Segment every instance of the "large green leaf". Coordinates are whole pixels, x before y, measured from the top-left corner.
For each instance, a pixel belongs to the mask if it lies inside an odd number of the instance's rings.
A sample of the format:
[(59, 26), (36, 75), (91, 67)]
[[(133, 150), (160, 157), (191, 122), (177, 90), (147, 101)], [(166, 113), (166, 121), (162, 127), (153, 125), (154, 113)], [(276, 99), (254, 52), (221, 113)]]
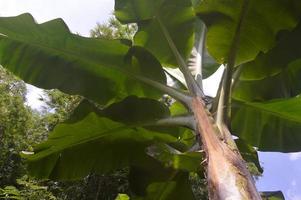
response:
[[(174, 136), (178, 138), (177, 142), (173, 143), (172, 146), (177, 149), (181, 151), (186, 151), (194, 144), (195, 140), (195, 136), (193, 132), (189, 129), (185, 127), (173, 126), (170, 125), (166, 126), (158, 126), (155, 121), (162, 119), (166, 119), (177, 115), (184, 114), (184, 113), (175, 112), (174, 105), (169, 108), (161, 102), (155, 100), (144, 98), (138, 98), (134, 96), (129, 96), (122, 101), (113, 104), (106, 108), (101, 111), (101, 115), (104, 115), (110, 119), (130, 125), (138, 125), (142, 126), (147, 129), (158, 132), (169, 134)], [(173, 103), (177, 105), (177, 102)]]
[(185, 199), (189, 200), (194, 198), (191, 187), (189, 183), (189, 177), (187, 172), (179, 171), (172, 168), (168, 168), (152, 158), (146, 160), (143, 166), (140, 165), (131, 167), (130, 172), (129, 178), (131, 191), (136, 195), (133, 199), (142, 200), (163, 199), (161, 200), (174, 199)]
[(283, 32), (279, 34), (279, 38), (276, 46), (268, 52), (259, 54), (254, 61), (246, 63), (242, 66), (241, 75), (235, 87), (233, 96), (236, 98), (252, 101), (261, 101), (276, 98), (287, 98), (295, 96), (301, 92), (301, 41), (300, 34), (301, 36), (301, 23), (291, 32)]
[(182, 56), (187, 59), (191, 51), (193, 46), (195, 26), (195, 20), (194, 11), (190, 0), (155, 0), (151, 1), (147, 0), (115, 0), (115, 15), (122, 23), (138, 23), (139, 29), (134, 38), (135, 45), (143, 46), (149, 50), (164, 64), (168, 66), (178, 66), (174, 56), (163, 33), (158, 21), (160, 19), (170, 34), (173, 41), (174, 41), (177, 48)]
[[(170, 110), (162, 103), (152, 99), (129, 96), (122, 101), (114, 103), (104, 109), (100, 109), (97, 105), (87, 100), (83, 100), (71, 116), (65, 123), (58, 125), (50, 135), (49, 139), (44, 143), (38, 145), (33, 156), (29, 156), (29, 161), (31, 170), (35, 176), (65, 179), (70, 179), (82, 177), (90, 172), (104, 172), (121, 167), (128, 166), (137, 162), (144, 162), (146, 155), (146, 147), (161, 142), (187, 149), (192, 145), (190, 142), (186, 141), (187, 129), (183, 128), (175, 127), (171, 129), (156, 126), (156, 121), (165, 118), (170, 117)], [(179, 155), (175, 155), (174, 158), (177, 162), (175, 166), (189, 166), (197, 159), (196, 156), (183, 154)], [(189, 135), (190, 139), (194, 139), (194, 135)]]
[(91, 112), (95, 113), (99, 116), (103, 116), (115, 121), (123, 123), (129, 125), (145, 125), (150, 124), (155, 121), (160, 119), (170, 117), (170, 112), (168, 107), (164, 104), (156, 100), (147, 98), (140, 98), (136, 96), (129, 96), (122, 100), (123, 101), (116, 102), (104, 108), (100, 108), (97, 104), (86, 99), (83, 100), (73, 112), (69, 119), (64, 123), (73, 123), (77, 122), (81, 120), (85, 117)]
[(282, 99), (259, 103), (253, 102), (233, 101), (232, 132), (237, 135), (248, 143), (256, 147), (263, 151), (271, 151), (292, 152), (301, 150), (301, 97), (299, 96), (289, 99)]
[(283, 69), (280, 73), (274, 75), (268, 76), (261, 80), (241, 80), (237, 82), (236, 86), (233, 91), (233, 97), (236, 99), (240, 99), (244, 101), (262, 101), (280, 98), (290, 98), (300, 94), (301, 90), (301, 59), (292, 62), (288, 64), (287, 68)]
[(276, 45), (272, 49), (266, 53), (261, 53), (257, 56), (255, 60), (247, 63), (243, 65), (241, 72), (240, 79), (243, 80), (261, 80), (267, 77), (276, 75), (283, 72), (287, 68), (288, 64), (293, 61), (301, 58), (301, 37), (300, 39), (301, 31), (301, 23), (299, 23), (297, 27), (292, 31), (283, 31), (279, 33)]
[(133, 193), (138, 196), (145, 196), (146, 192), (147, 186), (154, 182), (162, 182), (168, 180), (175, 172), (175, 170), (171, 168), (164, 167), (163, 163), (159, 162), (159, 161), (152, 157), (146, 157), (146, 158), (143, 163), (138, 163), (134, 165), (132, 165), (130, 169), (129, 178), (130, 188)]
[(148, 154), (153, 157), (157, 160), (164, 164), (165, 167), (170, 167), (177, 170), (181, 170), (189, 172), (199, 172), (201, 167), (200, 164), (204, 155), (201, 154), (203, 153), (197, 152), (187, 152), (183, 153), (177, 150), (166, 144), (156, 144), (149, 147), (148, 148)]
[(134, 96), (129, 96), (122, 101), (111, 105), (102, 111), (104, 115), (108, 117), (113, 120), (127, 124), (145, 124), (153, 122), (160, 119), (170, 117), (170, 112), (167, 106), (160, 102), (152, 99), (144, 98), (138, 98)]
[(178, 138), (177, 142), (173, 144), (182, 150), (184, 150), (188, 148), (192, 145), (192, 141), (194, 141), (194, 137), (192, 131), (187, 128), (183, 127), (171, 126), (158, 126), (156, 123), (157, 120), (164, 119), (171, 117), (171, 113), (173, 115), (167, 106), (160, 102), (152, 99), (144, 98), (138, 98), (134, 96), (129, 96), (122, 101), (113, 104), (106, 108), (101, 111), (101, 115), (103, 115), (115, 121), (130, 125), (138, 125), (142, 126), (147, 129), (158, 132), (165, 133), (172, 135)]
[(123, 124), (109, 120), (108, 118), (100, 117), (94, 113), (91, 113), (82, 120), (73, 124), (59, 124), (50, 135), (47, 141), (37, 146), (35, 150), (35, 154), (28, 158), (30, 171), (34, 172), (32, 174), (38, 177), (69, 179), (79, 178), (84, 176), (91, 172), (95, 172), (102, 173), (111, 170), (127, 166), (143, 158), (146, 147), (154, 142), (175, 142), (176, 138), (169, 135), (151, 131), (142, 128), (127, 126)]
[(71, 117), (66, 123), (73, 123), (82, 119), (88, 114), (92, 111), (96, 113), (100, 116), (104, 116), (112, 120), (123, 123), (129, 125), (137, 125), (142, 126), (150, 130), (157, 131), (173, 135), (178, 137), (178, 142), (185, 144), (186, 148), (189, 148), (194, 140), (192, 131), (187, 128), (183, 127), (170, 126), (159, 126), (155, 123), (159, 120), (166, 119), (171, 117), (176, 114), (170, 111), (168, 107), (161, 102), (152, 99), (146, 98), (139, 98), (135, 96), (129, 96), (123, 100), (119, 102), (114, 103), (107, 107), (103, 109), (98, 108), (94, 103), (87, 100), (82, 101)]
[[(226, 0), (222, 1), (218, 0), (202, 0), (195, 10), (208, 27), (207, 40), (207, 46), (210, 54), (220, 63), (228, 63), (228, 59), (231, 49), (236, 52), (236, 58), (235, 63), (238, 65), (254, 59), (260, 51), (267, 52), (275, 44), (274, 40), (276, 35), (280, 30), (287, 29), (291, 29), (296, 26), (300, 12), (300, 1), (296, 0)], [(233, 46), (237, 42), (237, 47)]]
[(163, 182), (157, 182), (150, 184), (147, 188), (147, 196), (142, 199), (145, 200), (151, 200), (155, 199), (166, 200), (172, 200), (177, 199), (182, 200), (195, 200), (195, 198), (190, 185), (189, 183), (188, 174), (186, 173), (178, 173), (171, 179), (167, 181)]
[(5, 67), (27, 82), (46, 89), (57, 88), (69, 94), (79, 94), (103, 104), (116, 100), (121, 99), (130, 94), (143, 96), (154, 95), (154, 91), (147, 87), (138, 83), (132, 76), (137, 75), (148, 77), (165, 84), (165, 75), (159, 62), (147, 51), (137, 47), (131, 47), (125, 41), (86, 38), (77, 35), (71, 34), (64, 22), (59, 19), (54, 20), (38, 25), (34, 20), (30, 14), (24, 14), (16, 17), (0, 17), (0, 63)]
[(158, 120), (162, 120), (170, 118), (180, 113), (174, 113), (173, 109), (169, 108), (161, 102), (152, 99), (146, 98), (139, 98), (135, 96), (129, 96), (123, 100), (119, 102), (114, 103), (107, 107), (103, 109), (97, 108), (95, 104), (86, 100), (81, 103), (68, 121), (74, 122), (85, 117), (88, 113), (92, 111), (96, 113), (100, 116), (104, 116), (112, 120), (123, 123), (129, 125), (137, 125), (142, 126), (147, 129), (172, 135), (178, 138), (177, 142), (172, 145), (182, 151), (185, 151), (192, 146), (195, 141), (194, 133), (189, 129), (185, 127), (174, 126), (170, 125), (163, 126), (156, 123)]

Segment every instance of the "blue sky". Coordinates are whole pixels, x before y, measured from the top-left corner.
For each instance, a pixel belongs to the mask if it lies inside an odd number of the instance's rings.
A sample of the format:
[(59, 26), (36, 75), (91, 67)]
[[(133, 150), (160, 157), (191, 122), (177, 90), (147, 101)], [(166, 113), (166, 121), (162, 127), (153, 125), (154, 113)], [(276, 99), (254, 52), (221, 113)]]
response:
[[(105, 22), (109, 17), (113, 10), (114, 0), (31, 0), (0, 0), (0, 16), (14, 16), (25, 12), (29, 12), (33, 15), (37, 22), (41, 23), (56, 18), (63, 18), (72, 32), (87, 36), (89, 35), (89, 30), (95, 26), (97, 22)], [(257, 181), (257, 185), (260, 191), (281, 190), (285, 195), (287, 200), (301, 200), (301, 153), (284, 154), (280, 153), (274, 153), (262, 152), (259, 153), (260, 161), (265, 171), (262, 178)], [(223, 70), (219, 70), (216, 74), (204, 83), (204, 86), (208, 94), (213, 96), (217, 88), (218, 76), (219, 78)], [(42, 94), (42, 90), (33, 89), (33, 87), (29, 87), (29, 93), (27, 96), (29, 105), (38, 108), (43, 104), (36, 99)]]
[(301, 153), (291, 153), (287, 154), (281, 153), (261, 152), (259, 155), (262, 165), (264, 169), (263, 177), (257, 181), (257, 186), (260, 191), (275, 190), (273, 191), (280, 190), (284, 193), (286, 200), (301, 200)]

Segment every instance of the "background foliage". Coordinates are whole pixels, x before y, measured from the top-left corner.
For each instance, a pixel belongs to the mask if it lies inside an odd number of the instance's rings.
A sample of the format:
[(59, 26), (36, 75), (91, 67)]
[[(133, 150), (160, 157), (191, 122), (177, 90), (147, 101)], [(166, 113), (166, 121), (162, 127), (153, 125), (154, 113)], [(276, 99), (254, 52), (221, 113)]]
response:
[[(295, 0), (254, 0), (224, 1), (206, 0), (202, 1), (180, 0), (129, 1), (125, 0), (115, 0), (115, 15), (124, 25), (113, 19), (107, 24), (99, 26), (90, 33), (101, 38), (85, 38), (71, 33), (65, 23), (59, 19), (38, 25), (30, 14), (24, 14), (16, 17), (0, 18), (1, 62), (4, 66), (29, 83), (48, 89), (56, 88), (69, 94), (81, 95), (87, 98), (65, 96), (54, 91), (48, 92), (52, 108), (55, 112), (49, 115), (27, 114), (26, 108), (21, 107), (22, 96), (12, 105), (22, 111), (10, 113), (3, 108), (3, 112), (18, 118), (20, 124), (6, 125), (4, 120), (0, 131), (8, 135), (18, 129), (19, 137), (30, 135), (34, 142), (43, 141), (49, 130), (51, 134), (46, 141), (34, 147), (34, 155), (26, 155), (31, 173), (40, 178), (65, 179), (74, 179), (86, 176), (96, 177), (100, 185), (103, 177), (94, 176), (127, 166), (130, 190), (135, 198), (149, 199), (160, 198), (164, 199), (184, 198), (195, 199), (189, 180), (192, 174), (202, 177), (202, 167), (198, 165), (202, 157), (201, 152), (190, 152), (194, 139), (189, 122), (173, 127), (159, 127), (163, 124), (170, 124), (171, 120), (188, 117), (173, 115), (180, 110), (163, 101), (162, 95), (167, 93), (189, 106), (187, 91), (195, 95), (199, 89), (187, 68), (186, 61), (191, 55), (192, 49), (208, 50), (204, 59), (211, 58), (209, 62), (204, 61), (204, 68), (215, 60), (219, 64), (224, 64), (226, 71), (220, 88), (226, 90), (225, 97), (220, 93), (227, 111), (225, 116), (232, 114), (231, 122), (227, 124), (238, 137), (237, 145), (244, 159), (261, 172), (257, 154), (252, 145), (262, 150), (289, 152), (300, 150), (300, 101), (298, 84), (300, 75), (300, 55), (294, 51), (299, 45), (286, 49), (293, 39), (293, 43), (298, 43), (301, 3)], [(172, 88), (166, 85), (165, 67), (180, 68), (186, 79), (188, 88)], [(13, 158), (17, 155), (9, 150), (17, 136), (11, 135), (11, 139), (5, 139), (7, 148), (3, 155)], [(17, 148), (31, 150), (32, 144), (28, 143)], [(8, 94), (3, 100), (5, 104), (10, 102)], [(200, 40), (205, 43), (203, 47), (196, 47)], [(198, 37), (207, 29), (207, 37)], [(14, 187), (9, 187), (4, 191), (14, 191)], [(213, 73), (216, 68), (204, 72)], [(16, 188), (22, 184), (15, 181)], [(283, 49), (287, 53), (281, 58)], [(38, 137), (30, 132), (40, 133)], [(244, 123), (239, 121), (246, 116)], [(259, 89), (258, 85), (266, 85)], [(37, 118), (40, 123), (35, 125)], [(16, 160), (12, 163), (20, 163)]]
[[(25, 162), (20, 156), (20, 152), (26, 150), (31, 151), (33, 146), (43, 141), (47, 138), (48, 134), (58, 123), (68, 119), (73, 110), (76, 108), (82, 99), (82, 97), (65, 94), (57, 90), (45, 90), (46, 95), (39, 98), (46, 103), (46, 106), (39, 111), (33, 110), (26, 105), (26, 94), (27, 92), (25, 83), (14, 76), (1, 67), (0, 70), (0, 88), (1, 92), (0, 99), (0, 159), (0, 198), (8, 199), (49, 200), (60, 199), (58, 200), (72, 199), (76, 200), (87, 199), (115, 199), (118, 193), (129, 193), (128, 178), (128, 169), (123, 169), (103, 175), (91, 174), (82, 180), (64, 182), (56, 181), (39, 181), (28, 177)], [(137, 28), (134, 24), (123, 26), (119, 21), (112, 17), (107, 23), (97, 25), (91, 32), (91, 37), (116, 39), (120, 38), (131, 39)]]

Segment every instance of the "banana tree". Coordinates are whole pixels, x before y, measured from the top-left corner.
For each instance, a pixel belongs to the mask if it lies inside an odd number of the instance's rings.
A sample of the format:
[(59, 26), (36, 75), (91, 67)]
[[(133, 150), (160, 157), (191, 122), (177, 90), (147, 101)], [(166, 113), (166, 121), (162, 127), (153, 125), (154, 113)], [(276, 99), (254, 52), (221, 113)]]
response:
[[(254, 146), (261, 150), (289, 152), (301, 150), (301, 137), (299, 133), (301, 126), (300, 88), (301, 58), (300, 24), (301, 2), (296, 0), (136, 0), (115, 0), (115, 16), (124, 24), (135, 23), (139, 26), (133, 41), (85, 38), (71, 33), (65, 23), (59, 18), (42, 24), (37, 24), (29, 13), (14, 17), (0, 17), (0, 63), (28, 83), (47, 89), (56, 88), (66, 93), (81, 95), (85, 98), (66, 122), (58, 125), (50, 134), (48, 140), (38, 146), (27, 157), (31, 174), (40, 178), (63, 179), (74, 179), (83, 177), (92, 172), (101, 173), (124, 167), (130, 167), (129, 179), (134, 199), (195, 199), (190, 186), (189, 172), (204, 173), (207, 180), (210, 199), (261, 199), (245, 161), (255, 163), (259, 167)], [(212, 109), (207, 109), (208, 102), (202, 87), (202, 79), (211, 75), (221, 63), (225, 69), (219, 88), (218, 95), (214, 98)], [(166, 74), (170, 74), (174, 80), (178, 79), (168, 69), (180, 71), (184, 81), (180, 89), (167, 85)], [(168, 95), (177, 101), (170, 106), (166, 106), (162, 100), (162, 95)], [(195, 143), (201, 144), (201, 148), (195, 148)], [(236, 135), (240, 139), (235, 141), (232, 135)]]

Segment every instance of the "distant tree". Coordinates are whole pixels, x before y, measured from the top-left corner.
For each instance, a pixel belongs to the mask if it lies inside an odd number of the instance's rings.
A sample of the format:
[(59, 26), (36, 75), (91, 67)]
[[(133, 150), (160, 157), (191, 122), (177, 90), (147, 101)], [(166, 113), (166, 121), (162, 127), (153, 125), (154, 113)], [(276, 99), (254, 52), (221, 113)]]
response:
[(24, 104), (25, 100), (26, 88), (24, 82), (17, 79), (10, 73), (9, 73), (0, 66), (0, 133), (0, 187), (6, 185), (15, 184), (16, 177), (20, 174), (22, 170), (22, 166), (20, 160), (19, 152), (27, 147), (27, 143), (25, 139), (29, 133), (32, 126), (32, 119), (30, 111), (28, 107)]
[(58, 123), (65, 120), (76, 106), (82, 97), (69, 95), (63, 93), (56, 90), (45, 91), (49, 98), (44, 100), (48, 106), (48, 110), (41, 113), (33, 110), (26, 105), (26, 95), (27, 91), (25, 83), (17, 78), (0, 66), (0, 152), (0, 199), (23, 199), (38, 200), (43, 199), (52, 200), (57, 199), (48, 188), (52, 189), (57, 184), (53, 182), (42, 182), (28, 177), (24, 161), (20, 156), (20, 152), (24, 150), (31, 150), (34, 145), (46, 139), (49, 131)]
[(90, 32), (90, 36), (95, 38), (114, 39), (127, 39), (132, 40), (134, 35), (136, 32), (138, 28), (136, 24), (130, 24), (124, 25), (119, 22), (115, 17), (111, 17), (108, 21), (109, 22), (101, 23), (97, 23), (97, 24)]
[(0, 145), (0, 199), (23, 199), (38, 200), (42, 199), (53, 200), (56, 198), (47, 189), (47, 187), (43, 186), (37, 181), (26, 176), (27, 171), (26, 169), (24, 160), (20, 156), (20, 152), (24, 150), (31, 150), (34, 144), (38, 143), (45, 139), (48, 132), (45, 125), (45, 121), (43, 116), (36, 112), (26, 105), (26, 95), (27, 91), (25, 83), (17, 78), (0, 66)]

